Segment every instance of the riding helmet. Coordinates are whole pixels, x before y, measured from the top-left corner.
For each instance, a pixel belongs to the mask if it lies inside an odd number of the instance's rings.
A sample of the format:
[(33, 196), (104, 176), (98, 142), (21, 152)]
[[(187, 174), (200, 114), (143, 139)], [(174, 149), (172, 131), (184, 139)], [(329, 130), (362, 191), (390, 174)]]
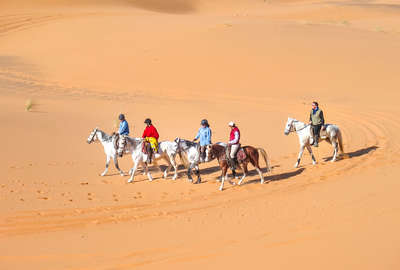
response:
[(203, 119), (202, 121), (201, 119), (201, 125), (205, 126), (209, 126), (207, 119)]
[(228, 125), (231, 127), (234, 127), (235, 125), (236, 124), (232, 121), (230, 121)]
[(125, 120), (125, 118), (124, 114), (120, 114), (118, 118), (120, 119), (118, 120)]
[(144, 123), (150, 125), (152, 124), (152, 122), (150, 118), (146, 118), (148, 119), (145, 119)]

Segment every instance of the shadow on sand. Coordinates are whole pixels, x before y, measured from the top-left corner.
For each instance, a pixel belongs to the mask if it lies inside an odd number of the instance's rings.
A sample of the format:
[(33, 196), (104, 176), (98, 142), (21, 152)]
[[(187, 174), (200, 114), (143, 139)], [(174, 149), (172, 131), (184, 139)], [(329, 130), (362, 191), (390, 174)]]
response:
[[(294, 171), (278, 174), (273, 175), (269, 175), (264, 178), (265, 180), (265, 182), (272, 181), (280, 181), (288, 179), (298, 175), (302, 173), (305, 169), (306, 168), (300, 168)], [(255, 179), (248, 181), (247, 182), (245, 178), (243, 185), (252, 184), (256, 183), (260, 183), (260, 179)], [(249, 172), (248, 176), (253, 175), (258, 175), (257, 171), (256, 170), (252, 170), (254, 171)], [(265, 173), (264, 170), (263, 173)]]
[[(341, 155), (337, 161), (343, 160), (343, 159), (359, 157), (365, 155), (366, 155), (374, 151), (380, 147), (373, 145), (375, 146), (372, 146), (360, 149), (352, 152), (346, 153), (345, 152), (342, 156)], [(325, 161), (329, 161), (331, 160), (333, 156), (330, 156), (323, 159)]]

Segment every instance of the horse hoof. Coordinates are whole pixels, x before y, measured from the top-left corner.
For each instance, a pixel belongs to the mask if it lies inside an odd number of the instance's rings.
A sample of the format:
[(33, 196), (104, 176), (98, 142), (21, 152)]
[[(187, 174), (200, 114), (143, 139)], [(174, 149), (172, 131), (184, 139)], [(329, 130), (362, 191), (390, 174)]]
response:
[(134, 181), (130, 179), (126, 182), (128, 183), (132, 183)]
[(222, 191), (223, 191), (223, 187), (220, 187), (219, 190)]
[(103, 173), (99, 175), (102, 176), (102, 177), (106, 175), (106, 173)]
[(298, 168), (299, 165), (296, 163), (294, 166), (294, 168)]

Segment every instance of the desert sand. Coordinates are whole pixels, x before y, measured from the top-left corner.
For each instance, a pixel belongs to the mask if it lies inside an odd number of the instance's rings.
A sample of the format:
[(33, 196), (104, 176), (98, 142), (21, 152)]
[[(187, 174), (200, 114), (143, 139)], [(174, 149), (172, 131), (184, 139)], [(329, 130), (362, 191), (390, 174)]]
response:
[[(398, 104), (400, 96), (400, 6), (398, 1), (382, 0), (361, 1), (253, 0), (72, 0), (0, 0), (0, 101), (1, 145), (0, 168), (3, 173), (0, 184), (0, 269), (367, 269), (400, 269), (400, 180), (400, 125)], [(107, 176), (98, 176), (104, 170), (105, 158), (101, 144), (87, 144), (86, 140), (93, 128), (98, 127), (108, 133), (115, 131), (119, 112), (126, 115), (133, 136), (140, 136), (144, 128), (143, 119), (151, 117), (163, 140), (194, 137), (203, 118), (208, 118), (213, 132), (213, 141), (227, 141), (229, 133), (228, 122), (234, 119), (242, 131), (242, 143), (262, 147), (268, 151), (273, 171), (265, 174), (268, 184), (261, 185), (257, 174), (250, 165), (251, 174), (242, 186), (225, 185), (224, 191), (218, 191), (220, 171), (215, 161), (200, 165), (203, 183), (196, 185), (189, 182), (181, 165), (178, 180), (164, 179), (158, 168), (152, 168), (154, 182), (139, 173), (132, 184), (127, 184), (128, 176), (121, 177), (112, 165)], [(313, 167), (309, 153), (305, 152), (299, 169), (293, 168), (299, 148), (296, 134), (283, 135), (284, 126), (289, 116), (306, 122), (312, 100), (318, 100), (328, 122), (339, 125), (343, 133), (346, 156), (335, 163), (326, 161), (332, 154), (331, 146), (325, 143), (314, 149), (318, 164)], [(130, 157), (125, 155), (119, 163), (126, 173), (132, 165)], [(28, 100), (33, 104), (31, 111), (25, 111)]]

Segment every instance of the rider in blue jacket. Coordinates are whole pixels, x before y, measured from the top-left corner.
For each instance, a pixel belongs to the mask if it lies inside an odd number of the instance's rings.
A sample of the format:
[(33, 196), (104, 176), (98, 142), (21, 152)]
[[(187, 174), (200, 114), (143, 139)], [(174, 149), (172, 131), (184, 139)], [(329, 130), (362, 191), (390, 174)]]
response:
[(195, 141), (199, 139), (200, 139), (200, 161), (203, 162), (204, 162), (206, 154), (206, 146), (210, 144), (211, 144), (211, 140), (212, 134), (208, 121), (205, 119), (204, 118), (201, 122), (201, 126), (194, 140)]
[(128, 136), (129, 134), (129, 127), (128, 123), (125, 118), (124, 114), (120, 114), (119, 117), (120, 122), (119, 131), (118, 133), (121, 135), (125, 135)]

